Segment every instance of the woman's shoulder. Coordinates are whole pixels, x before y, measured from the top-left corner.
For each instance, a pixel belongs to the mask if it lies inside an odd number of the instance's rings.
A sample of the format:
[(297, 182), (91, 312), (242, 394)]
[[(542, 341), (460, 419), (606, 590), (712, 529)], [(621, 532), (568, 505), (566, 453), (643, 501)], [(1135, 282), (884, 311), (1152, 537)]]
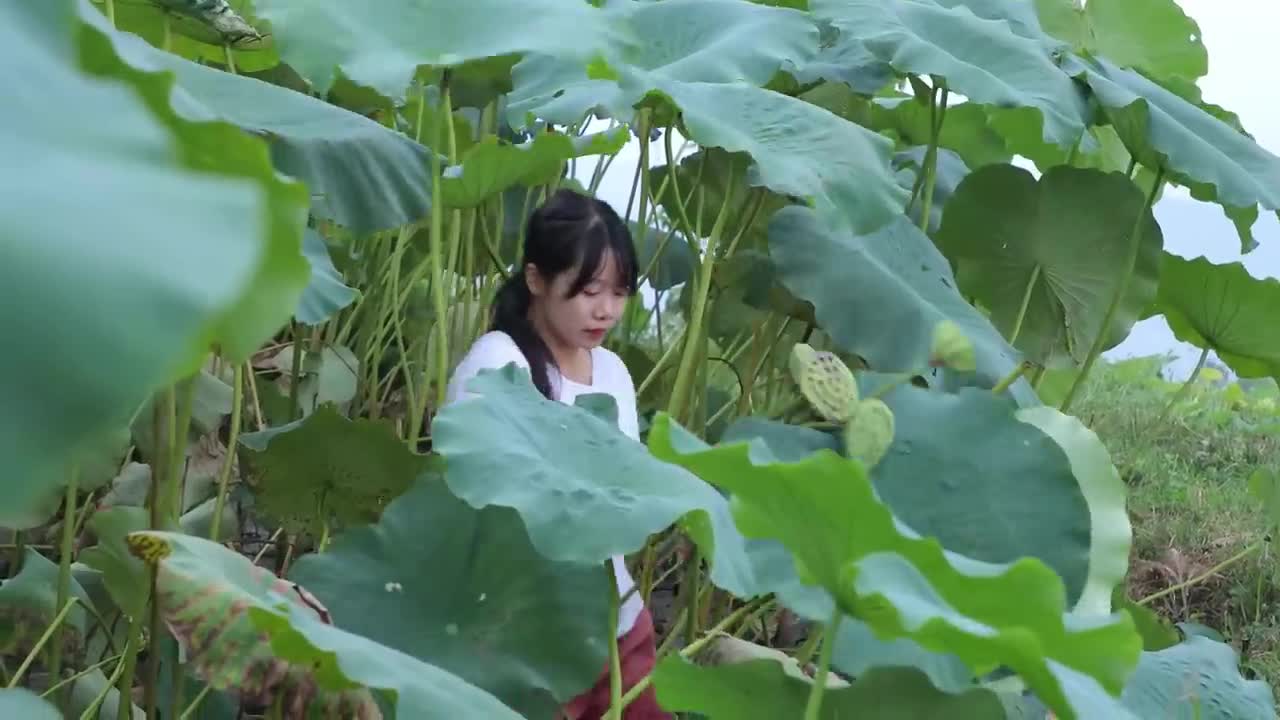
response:
[(467, 382), (482, 370), (503, 368), (513, 362), (524, 368), (528, 369), (528, 361), (510, 336), (503, 331), (488, 331), (476, 340), (458, 363), (449, 381), (446, 393), (446, 404), (471, 394), (466, 391)]
[(528, 362), (512, 337), (502, 330), (493, 330), (485, 333), (475, 340), (464, 357), (463, 362), (469, 360), (487, 365), (489, 361), (496, 361), (503, 365), (515, 361), (526, 367)]
[(601, 345), (594, 348), (594, 356), (597, 362), (597, 367), (602, 370), (607, 381), (612, 385), (624, 385), (628, 387), (633, 386), (633, 380), (625, 363), (618, 354)]

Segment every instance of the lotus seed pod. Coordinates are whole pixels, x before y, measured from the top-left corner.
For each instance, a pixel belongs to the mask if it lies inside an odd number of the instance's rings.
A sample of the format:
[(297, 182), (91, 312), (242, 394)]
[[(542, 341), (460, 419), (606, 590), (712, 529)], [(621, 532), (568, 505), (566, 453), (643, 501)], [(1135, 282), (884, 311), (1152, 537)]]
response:
[(858, 388), (852, 372), (836, 355), (826, 351), (816, 351), (807, 344), (798, 343), (793, 348), (789, 361), (789, 368), (803, 396), (824, 419), (834, 422), (844, 422), (849, 416), (850, 408), (858, 400)]
[(844, 438), (847, 456), (859, 460), (869, 470), (877, 464), (891, 446), (895, 429), (894, 415), (889, 407), (879, 399), (873, 398), (856, 404), (844, 428)]
[(950, 320), (943, 320), (935, 326), (931, 354), (931, 365), (948, 367), (963, 372), (971, 372), (976, 370), (975, 350), (973, 344), (956, 323)]

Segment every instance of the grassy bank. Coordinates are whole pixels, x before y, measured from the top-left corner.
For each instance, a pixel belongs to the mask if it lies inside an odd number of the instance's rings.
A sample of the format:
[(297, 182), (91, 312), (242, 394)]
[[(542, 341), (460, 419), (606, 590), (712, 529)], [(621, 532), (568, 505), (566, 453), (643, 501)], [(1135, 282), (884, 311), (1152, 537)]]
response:
[(1153, 600), (1150, 606), (1175, 622), (1199, 623), (1219, 631), (1237, 648), (1247, 669), (1280, 689), (1280, 548), (1269, 542), (1262, 502), (1249, 492), (1249, 476), (1260, 467), (1280, 472), (1280, 431), (1276, 427), (1274, 385), (1246, 385), (1248, 392), (1208, 371), (1170, 411), (1165, 411), (1176, 386), (1159, 378), (1159, 359), (1142, 359), (1100, 367), (1074, 410), (1104, 440), (1129, 488), (1129, 510), (1135, 532), (1129, 593), (1138, 600), (1202, 575), (1261, 542), (1262, 547), (1199, 582)]

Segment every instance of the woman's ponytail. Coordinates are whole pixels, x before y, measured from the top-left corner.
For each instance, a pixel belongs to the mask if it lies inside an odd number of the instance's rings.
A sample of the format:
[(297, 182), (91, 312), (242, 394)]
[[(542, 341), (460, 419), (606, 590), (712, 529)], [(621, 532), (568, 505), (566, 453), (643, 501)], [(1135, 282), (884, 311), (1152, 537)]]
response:
[(554, 359), (548, 346), (532, 325), (528, 317), (532, 296), (524, 273), (518, 268), (499, 289), (494, 300), (493, 324), (490, 329), (504, 332), (511, 338), (529, 363), (531, 376), (535, 387), (548, 399), (554, 400), (548, 369)]

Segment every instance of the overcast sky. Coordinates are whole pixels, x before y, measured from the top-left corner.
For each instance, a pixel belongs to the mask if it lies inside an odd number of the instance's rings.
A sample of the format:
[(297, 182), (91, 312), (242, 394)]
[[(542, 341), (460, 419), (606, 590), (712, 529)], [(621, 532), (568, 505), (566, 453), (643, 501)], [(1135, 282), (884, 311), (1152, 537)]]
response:
[[(1280, 96), (1270, 85), (1269, 72), (1280, 65), (1280, 40), (1275, 35), (1280, 26), (1280, 0), (1177, 0), (1185, 12), (1198, 22), (1209, 57), (1209, 72), (1199, 83), (1205, 99), (1238, 114), (1246, 130), (1267, 150), (1280, 155)], [(1254, 228), (1260, 248), (1242, 257), (1234, 229), (1217, 206), (1200, 203), (1179, 188), (1166, 192), (1156, 207), (1157, 218), (1161, 222), (1167, 251), (1190, 258), (1203, 255), (1215, 263), (1241, 262), (1256, 277), (1280, 277), (1280, 223), (1272, 213), (1265, 213)], [(1179, 358), (1169, 368), (1172, 377), (1185, 376), (1199, 351), (1176, 340), (1160, 317), (1141, 322), (1125, 342), (1107, 354), (1114, 357), (1172, 352)], [(640, 146), (634, 140), (622, 151), (600, 187), (600, 195), (622, 211), (626, 205)], [(655, 143), (651, 153), (651, 165), (664, 165), (661, 143)], [(578, 177), (588, 181), (593, 163), (579, 164)]]

